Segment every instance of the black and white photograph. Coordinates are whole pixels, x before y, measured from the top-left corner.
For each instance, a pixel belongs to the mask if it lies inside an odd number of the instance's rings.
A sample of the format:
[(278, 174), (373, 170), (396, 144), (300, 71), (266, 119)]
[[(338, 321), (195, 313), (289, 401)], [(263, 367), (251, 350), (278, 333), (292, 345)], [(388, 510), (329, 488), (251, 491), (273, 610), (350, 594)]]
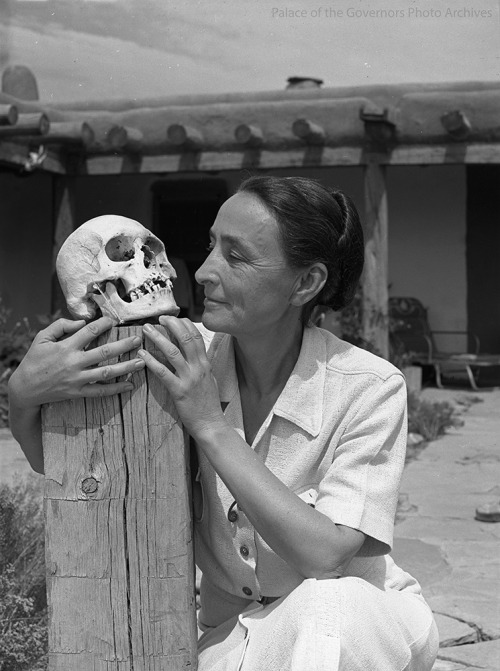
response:
[(309, 0), (0, 0), (0, 671), (500, 671), (500, 0), (335, 0), (324, 4)]

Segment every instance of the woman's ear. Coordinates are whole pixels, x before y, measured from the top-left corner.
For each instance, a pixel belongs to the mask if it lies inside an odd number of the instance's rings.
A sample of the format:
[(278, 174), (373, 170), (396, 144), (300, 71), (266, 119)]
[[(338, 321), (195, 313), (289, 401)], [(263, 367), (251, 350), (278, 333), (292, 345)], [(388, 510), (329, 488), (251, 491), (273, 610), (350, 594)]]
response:
[(303, 306), (315, 297), (323, 289), (328, 277), (328, 272), (325, 264), (318, 262), (309, 267), (300, 273), (296, 281), (290, 301), (293, 306)]

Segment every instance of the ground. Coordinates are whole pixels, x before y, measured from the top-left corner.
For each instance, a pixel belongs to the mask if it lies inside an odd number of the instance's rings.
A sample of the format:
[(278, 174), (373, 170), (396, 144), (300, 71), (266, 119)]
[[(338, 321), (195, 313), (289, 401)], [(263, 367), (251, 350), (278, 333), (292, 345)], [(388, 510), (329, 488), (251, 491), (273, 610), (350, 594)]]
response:
[(467, 403), (477, 400), (463, 414), (464, 426), (450, 431), (443, 437), (431, 443), (405, 469), (401, 490), (401, 509), (395, 531), (394, 559), (421, 582), (426, 599), (434, 611), (440, 635), (440, 653), (433, 671), (452, 671), (469, 670), (498, 671), (500, 662), (500, 523), (487, 523), (474, 520), (476, 507), (489, 501), (500, 502), (500, 390), (471, 392), (429, 389), (423, 393), (427, 399)]

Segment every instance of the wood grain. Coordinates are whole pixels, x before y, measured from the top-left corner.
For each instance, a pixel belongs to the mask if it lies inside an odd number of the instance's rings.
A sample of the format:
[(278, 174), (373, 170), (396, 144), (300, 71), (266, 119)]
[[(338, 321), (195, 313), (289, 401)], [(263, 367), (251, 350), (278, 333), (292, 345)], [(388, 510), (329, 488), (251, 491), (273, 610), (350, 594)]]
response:
[[(134, 373), (135, 390), (119, 396), (69, 401), (45, 406), (43, 412), (43, 433), (45, 460), (46, 561), (50, 620), (49, 627), (49, 671), (173, 671), (196, 668), (197, 632), (195, 618), (194, 573), (190, 500), (188, 442), (168, 394), (158, 380), (146, 371)], [(98, 340), (98, 344), (142, 333), (141, 326), (116, 327)], [(161, 358), (146, 342), (147, 348)]]

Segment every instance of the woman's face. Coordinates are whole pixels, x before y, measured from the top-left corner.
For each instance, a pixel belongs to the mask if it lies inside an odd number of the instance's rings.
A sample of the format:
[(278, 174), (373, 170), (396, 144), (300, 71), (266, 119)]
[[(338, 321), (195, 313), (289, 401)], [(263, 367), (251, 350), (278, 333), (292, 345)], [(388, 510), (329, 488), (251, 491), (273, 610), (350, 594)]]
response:
[(290, 268), (284, 257), (278, 237), (278, 224), (257, 197), (243, 192), (234, 195), (223, 204), (210, 231), (210, 254), (195, 275), (197, 282), (204, 286), (205, 294), (203, 324), (211, 330), (236, 335), (255, 334), (266, 331), (285, 317), (292, 309), (289, 300), (293, 293), (299, 271)]

